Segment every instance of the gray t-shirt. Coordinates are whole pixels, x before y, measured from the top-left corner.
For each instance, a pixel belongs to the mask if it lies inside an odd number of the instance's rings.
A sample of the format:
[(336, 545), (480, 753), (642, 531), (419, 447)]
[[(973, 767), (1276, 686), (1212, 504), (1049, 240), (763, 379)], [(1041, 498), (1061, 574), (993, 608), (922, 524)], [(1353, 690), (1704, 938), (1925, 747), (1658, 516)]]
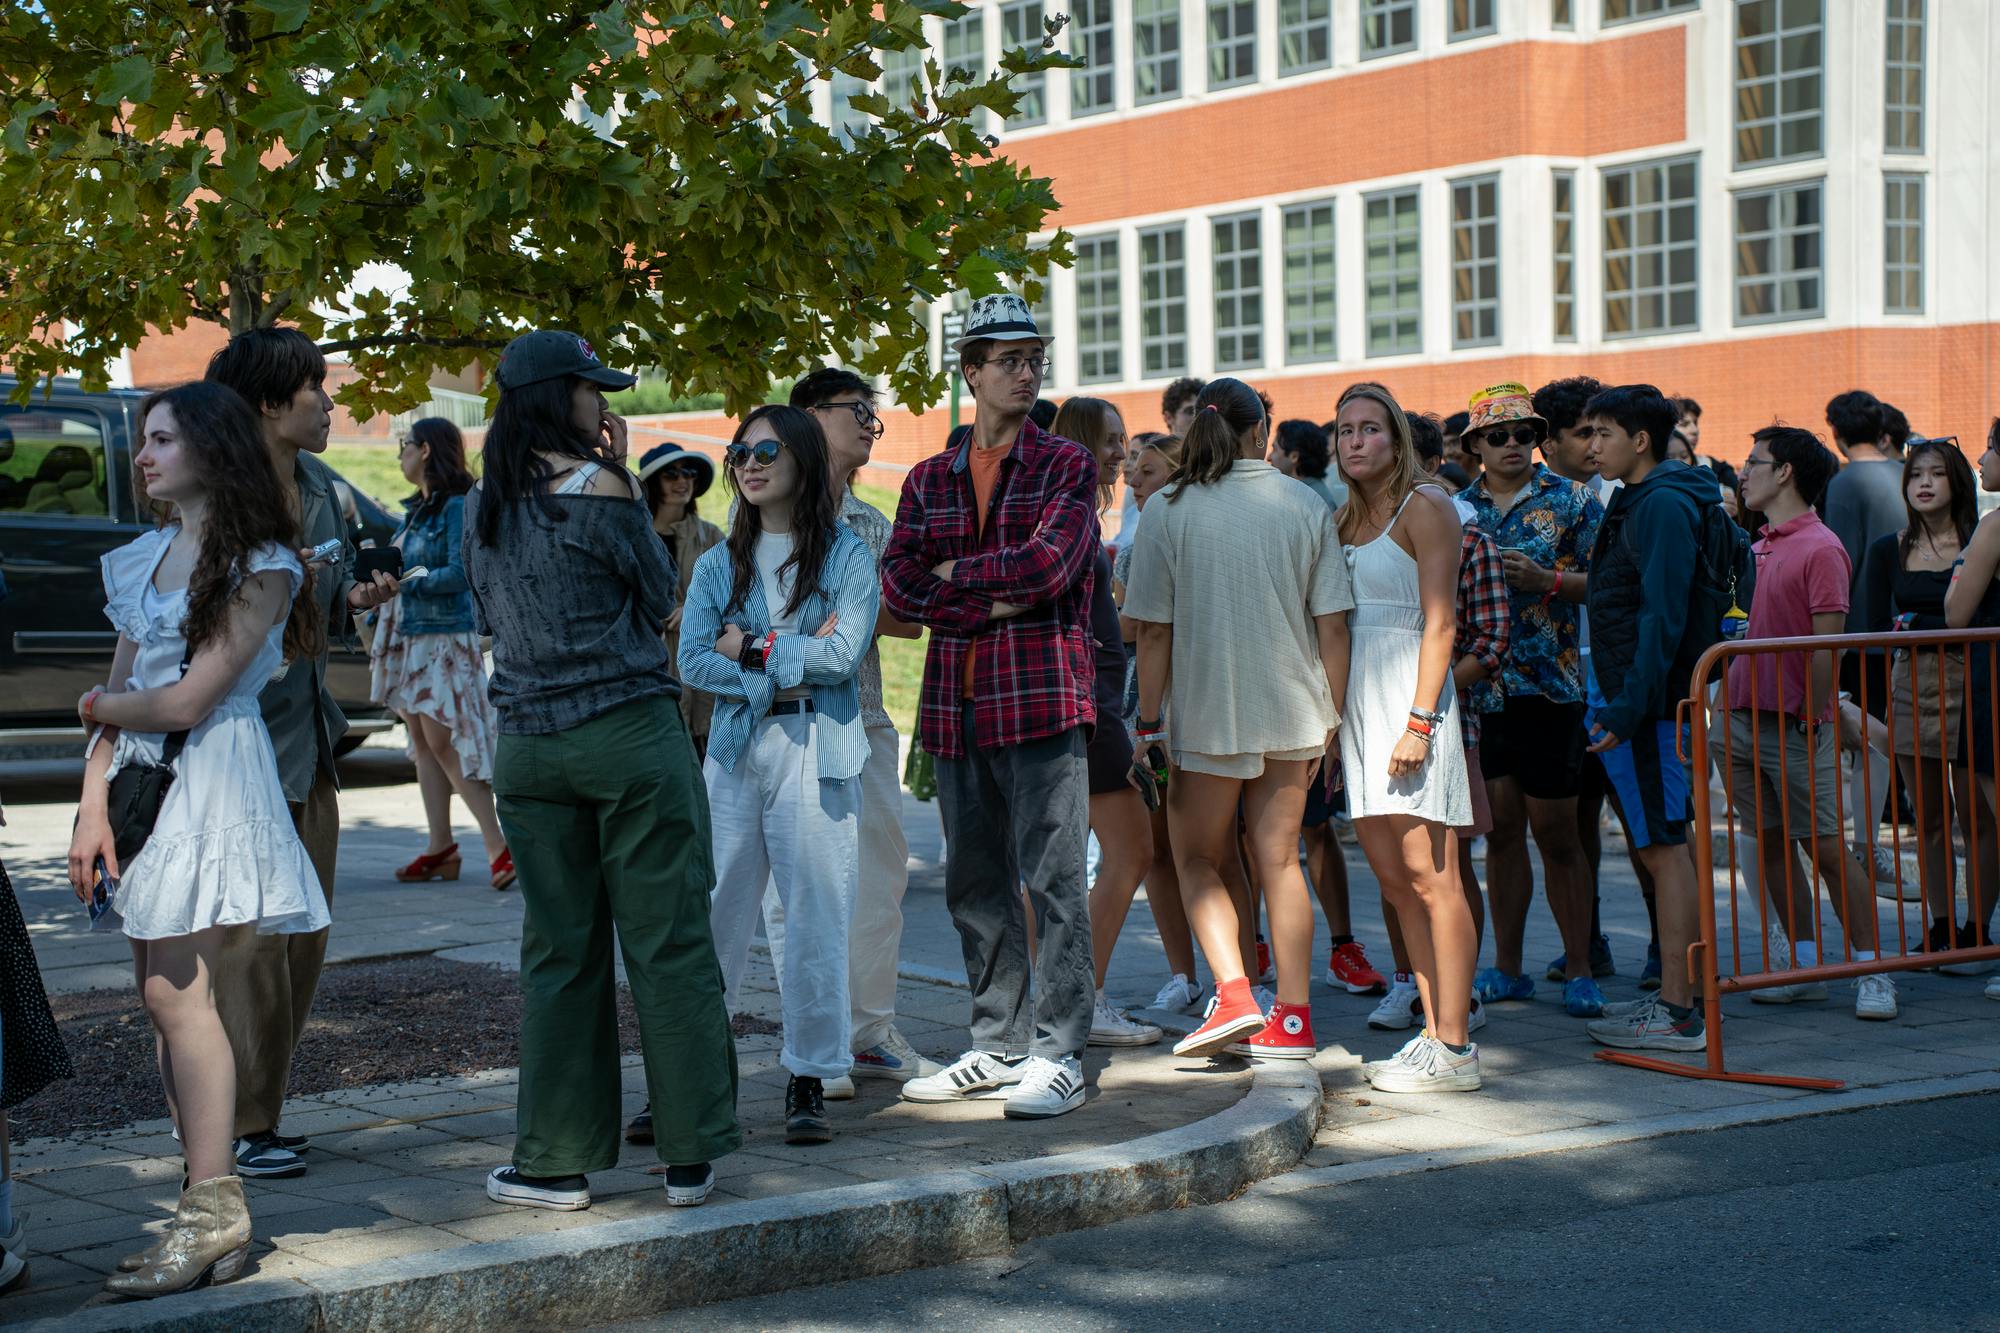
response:
[[(1858, 584), (1868, 549), (1879, 537), (1900, 531), (1905, 526), (1906, 515), (1901, 483), (1902, 463), (1893, 459), (1849, 461), (1827, 486), (1824, 521), (1844, 545), (1853, 572), (1850, 594)], [(1860, 600), (1850, 595), (1850, 610), (1846, 628), (1849, 633), (1867, 632), (1866, 611)]]
[[(843, 500), (839, 518), (866, 544), (878, 568), (892, 534), (892, 523), (882, 513), (861, 499), (850, 488)], [(879, 641), (872, 642), (857, 674), (857, 684), (865, 727), (893, 727), (894, 723), (884, 707)]]

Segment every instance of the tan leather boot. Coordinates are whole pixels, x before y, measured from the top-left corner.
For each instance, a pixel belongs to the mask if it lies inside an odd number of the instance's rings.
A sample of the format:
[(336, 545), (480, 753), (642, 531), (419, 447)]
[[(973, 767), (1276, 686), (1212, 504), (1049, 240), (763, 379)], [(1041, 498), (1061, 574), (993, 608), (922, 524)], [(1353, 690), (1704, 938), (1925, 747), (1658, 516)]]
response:
[(144, 1298), (176, 1293), (209, 1282), (223, 1282), (238, 1277), (247, 1258), (251, 1236), (250, 1220), (239, 1177), (229, 1175), (193, 1184), (181, 1197), (173, 1223), (144, 1266), (135, 1272), (115, 1274), (106, 1281), (107, 1289), (119, 1295)]

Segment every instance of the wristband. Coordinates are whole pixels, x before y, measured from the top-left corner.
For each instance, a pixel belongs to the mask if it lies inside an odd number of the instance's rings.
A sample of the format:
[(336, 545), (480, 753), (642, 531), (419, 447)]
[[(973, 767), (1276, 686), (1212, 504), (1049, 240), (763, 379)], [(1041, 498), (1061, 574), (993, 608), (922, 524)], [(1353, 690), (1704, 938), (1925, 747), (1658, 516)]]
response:
[(1409, 716), (1423, 721), (1434, 727), (1442, 724), (1445, 720), (1444, 714), (1439, 711), (1431, 711), (1413, 707), (1409, 711)]
[(101, 687), (95, 687), (85, 695), (81, 710), (84, 720), (94, 726), (98, 725), (98, 720), (94, 715), (94, 706), (97, 701), (106, 691)]
[(1429, 721), (1412, 717), (1406, 729), (1414, 733), (1429, 739), (1432, 733), (1432, 725)]
[(1562, 574), (1559, 570), (1554, 575), (1554, 582), (1550, 589), (1546, 591), (1541, 599), (1543, 604), (1547, 604), (1553, 601), (1560, 593), (1562, 582)]
[(1433, 738), (1428, 731), (1420, 731), (1414, 727), (1406, 728), (1407, 734), (1417, 737), (1427, 748), (1432, 744)]

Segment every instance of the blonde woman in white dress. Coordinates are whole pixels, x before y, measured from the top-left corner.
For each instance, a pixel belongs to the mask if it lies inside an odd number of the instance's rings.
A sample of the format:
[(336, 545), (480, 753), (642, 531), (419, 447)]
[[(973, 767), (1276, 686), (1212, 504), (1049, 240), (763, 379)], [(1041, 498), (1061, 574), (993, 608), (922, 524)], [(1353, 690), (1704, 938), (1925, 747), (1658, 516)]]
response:
[(1346, 390), (1336, 417), (1335, 454), (1351, 494), (1338, 519), (1352, 572), (1354, 602), (1345, 725), (1340, 730), (1343, 775), (1357, 838), (1402, 927), (1427, 1019), (1425, 1029), (1392, 1059), (1364, 1067), (1377, 1091), (1466, 1091), (1480, 1087), (1478, 1056), (1467, 1029), (1477, 937), (1457, 879), (1457, 828), (1471, 823), (1470, 792), (1451, 672), (1461, 540), (1458, 512), (1439, 490), (1415, 485), (1421, 475), (1406, 415), (1385, 388), (1364, 382)]
[[(247, 1255), (251, 1228), (232, 1149), (237, 1067), (214, 1002), (214, 971), (225, 927), (253, 924), (263, 933), (313, 932), (329, 925), (323, 891), (290, 818), (257, 698), (285, 661), (310, 659), (323, 635), (310, 598), (299, 595), (307, 574), (288, 542), (294, 523), (251, 409), (226, 386), (198, 382), (152, 396), (142, 407), (143, 441), (134, 463), (147, 497), (173, 505), (179, 520), (107, 554), (102, 560), (108, 617), (120, 633), (109, 684), (85, 693), (78, 709), (91, 734), (84, 786), (67, 868), (79, 900), (90, 901), (100, 859), (116, 885), (110, 902), (132, 944), (136, 980), (156, 1033), (160, 1075), (187, 1161), (187, 1178), (172, 1225), (154, 1247), (126, 1261), (106, 1285), (121, 1296), (154, 1297), (237, 1276)], [(168, 733), (187, 733), (150, 836), (128, 865), (119, 865), (109, 803), (109, 780), (128, 765), (161, 762)]]

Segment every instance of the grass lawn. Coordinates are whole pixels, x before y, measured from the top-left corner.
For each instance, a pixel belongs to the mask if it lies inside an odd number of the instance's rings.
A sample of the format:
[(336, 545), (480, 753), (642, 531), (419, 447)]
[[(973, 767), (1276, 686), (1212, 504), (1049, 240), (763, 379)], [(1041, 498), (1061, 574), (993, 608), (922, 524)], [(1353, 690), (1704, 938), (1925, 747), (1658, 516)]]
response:
[[(396, 450), (389, 444), (345, 444), (330, 446), (322, 458), (335, 471), (383, 505), (393, 515), (401, 512), (401, 500), (411, 492), (398, 467)], [(885, 706), (901, 732), (907, 735), (913, 731), (927, 640), (880, 639)], [(857, 486), (857, 493), (865, 501), (893, 519), (899, 492), (887, 486), (865, 482)]]

